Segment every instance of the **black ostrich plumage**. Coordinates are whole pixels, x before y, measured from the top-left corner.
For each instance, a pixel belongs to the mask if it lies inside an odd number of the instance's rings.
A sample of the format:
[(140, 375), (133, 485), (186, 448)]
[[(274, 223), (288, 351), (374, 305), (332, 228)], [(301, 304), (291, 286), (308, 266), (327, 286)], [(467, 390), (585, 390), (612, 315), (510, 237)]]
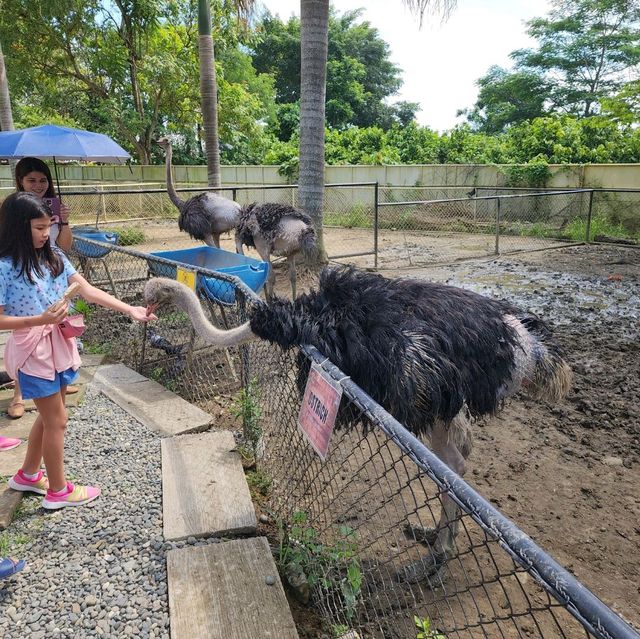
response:
[(251, 310), (250, 325), (256, 335), (285, 349), (304, 344), (312, 344), (401, 422), (416, 434), (428, 433), (436, 418), (448, 422), (466, 405), (473, 417), (491, 414), (497, 410), (515, 371), (515, 351), (521, 347), (515, 328), (503, 318), (507, 315), (516, 317), (533, 337), (536, 344), (543, 344), (550, 354), (558, 352), (553, 344), (548, 342), (550, 333), (542, 321), (502, 301), (494, 300), (463, 289), (415, 279), (391, 279), (350, 268), (328, 268), (321, 273), (318, 290), (303, 295), (293, 302), (277, 299), (268, 305), (259, 305)]
[(250, 247), (255, 247), (254, 238), (255, 230), (268, 244), (273, 245), (278, 238), (280, 223), (284, 217), (300, 220), (309, 226), (301, 244), (303, 249), (309, 249), (315, 242), (315, 233), (310, 216), (291, 205), (279, 203), (259, 203), (255, 202), (242, 207), (236, 229), (237, 235), (243, 244)]

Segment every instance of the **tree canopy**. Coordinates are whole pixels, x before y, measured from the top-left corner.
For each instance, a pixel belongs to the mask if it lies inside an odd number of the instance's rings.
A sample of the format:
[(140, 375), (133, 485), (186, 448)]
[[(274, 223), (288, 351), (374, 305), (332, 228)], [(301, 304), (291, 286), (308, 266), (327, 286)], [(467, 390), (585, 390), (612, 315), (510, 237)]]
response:
[[(396, 105), (387, 105), (385, 100), (396, 93), (401, 85), (401, 70), (391, 62), (389, 45), (380, 38), (378, 31), (365, 21), (359, 21), (362, 11), (356, 10), (339, 15), (334, 11), (330, 11), (329, 22), (326, 99), (326, 121), (330, 128), (381, 126), (387, 130), (395, 121), (410, 122), (419, 108), (417, 104), (402, 102)], [(275, 78), (276, 98), (283, 114), (295, 115), (300, 97), (300, 19), (294, 16), (284, 23), (267, 12), (257, 26), (258, 35), (252, 47), (252, 59), (257, 72), (270, 74)], [(284, 140), (292, 128), (288, 125), (275, 132)]]
[[(551, 14), (528, 23), (539, 46), (514, 53), (514, 70), (492, 66), (480, 80), (477, 104), (466, 111), (468, 123), (441, 134), (416, 123), (417, 104), (388, 102), (401, 85), (401, 72), (390, 60), (388, 46), (358, 12), (329, 13), (325, 154), (327, 163), (394, 163), (640, 162), (640, 7), (636, 0), (555, 0)], [(175, 163), (204, 163), (198, 60), (197, 0), (3, 0), (0, 34), (16, 128), (54, 122), (113, 135), (139, 162), (158, 162), (164, 158), (153, 142), (163, 135), (172, 135)], [(254, 23), (238, 20), (236, 1), (211, 1), (218, 97), (220, 156), (223, 163), (278, 163), (292, 179), (297, 171), (300, 111), (300, 20), (294, 17), (284, 22), (266, 13)]]
[[(477, 102), (467, 113), (469, 122), (481, 131), (493, 133), (505, 130), (509, 125), (552, 113), (569, 114), (578, 117), (588, 117), (602, 113), (604, 102), (620, 92), (628, 96), (629, 75), (637, 77), (640, 60), (640, 4), (635, 0), (553, 0), (552, 9), (547, 17), (535, 18), (528, 23), (528, 34), (539, 42), (536, 47), (511, 52), (516, 67), (511, 72), (494, 66), (477, 83), (480, 89)], [(621, 109), (624, 102), (617, 102)]]

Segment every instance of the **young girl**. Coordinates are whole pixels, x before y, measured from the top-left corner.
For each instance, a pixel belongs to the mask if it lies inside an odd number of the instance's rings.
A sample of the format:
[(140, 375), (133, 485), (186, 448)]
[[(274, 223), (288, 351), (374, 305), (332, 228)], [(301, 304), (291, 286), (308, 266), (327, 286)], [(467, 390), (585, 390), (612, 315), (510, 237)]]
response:
[[(44, 161), (34, 157), (24, 157), (17, 163), (15, 169), (16, 191), (32, 193), (40, 198), (45, 198), (55, 197), (55, 193), (50, 169)], [(61, 202), (59, 219), (55, 220), (50, 233), (50, 243), (58, 246), (67, 253), (71, 247), (73, 239), (69, 224), (70, 209), (65, 204)], [(16, 380), (14, 387), (14, 394), (7, 410), (9, 417), (17, 419), (24, 415), (24, 403), (19, 384)], [(67, 388), (68, 393), (77, 392), (77, 387)]]
[[(16, 490), (33, 492), (44, 495), (43, 506), (49, 510), (88, 503), (100, 494), (100, 488), (89, 486), (76, 486), (66, 481), (63, 457), (64, 435), (67, 419), (64, 401), (67, 385), (77, 378), (80, 361), (75, 339), (64, 337), (58, 325), (67, 314), (67, 304), (57, 304), (70, 284), (76, 282), (80, 285), (79, 294), (88, 301), (129, 315), (132, 319), (143, 322), (156, 318), (145, 307), (129, 305), (94, 287), (78, 274), (62, 252), (50, 245), (51, 211), (41, 199), (29, 193), (14, 193), (6, 198), (0, 209), (0, 330), (13, 330), (5, 348), (5, 362), (9, 375), (20, 383), (24, 397), (34, 401), (39, 414), (30, 432), (26, 455), (21, 469), (9, 480), (9, 486)], [(47, 476), (39, 469), (43, 458)]]

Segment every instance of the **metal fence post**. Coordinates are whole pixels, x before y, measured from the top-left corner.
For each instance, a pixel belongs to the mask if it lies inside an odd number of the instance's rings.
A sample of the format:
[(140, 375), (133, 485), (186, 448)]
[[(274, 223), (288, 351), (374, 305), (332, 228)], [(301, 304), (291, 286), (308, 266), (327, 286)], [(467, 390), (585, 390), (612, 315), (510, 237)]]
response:
[(379, 202), (379, 184), (376, 180), (374, 187), (374, 268), (378, 268), (378, 245), (379, 223), (379, 210), (378, 206)]
[(590, 233), (592, 217), (592, 211), (594, 194), (594, 190), (591, 190), (589, 194), (589, 199), (588, 212), (586, 228), (586, 235), (585, 239), (586, 243), (590, 243)]
[(499, 254), (500, 227), (501, 217), (501, 200), (500, 196), (497, 197), (496, 220), (496, 227), (495, 244), (495, 248), (494, 252), (496, 256)]

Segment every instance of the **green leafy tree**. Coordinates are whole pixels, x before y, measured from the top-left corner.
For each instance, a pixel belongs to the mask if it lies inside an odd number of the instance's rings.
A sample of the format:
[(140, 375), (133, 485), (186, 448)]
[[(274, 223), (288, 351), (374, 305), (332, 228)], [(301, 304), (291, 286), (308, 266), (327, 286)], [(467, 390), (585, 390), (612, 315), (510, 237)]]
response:
[(535, 18), (528, 23), (528, 34), (539, 41), (537, 49), (523, 49), (512, 53), (518, 69), (537, 73), (546, 80), (550, 88), (549, 101), (553, 110), (563, 111), (584, 117), (588, 117), (598, 112), (601, 99), (619, 90), (626, 80), (624, 73), (640, 63), (640, 4), (635, 0), (554, 0), (553, 9), (547, 18)]
[[(367, 22), (360, 22), (361, 9), (340, 15), (333, 11), (329, 13), (326, 94), (326, 120), (329, 127), (342, 128), (349, 126), (366, 127), (376, 125), (387, 129), (395, 122), (407, 122), (414, 118), (418, 108), (417, 104), (404, 102), (394, 105), (387, 105), (385, 100), (397, 92), (401, 84), (400, 69), (389, 60), (390, 53), (388, 45), (380, 38), (378, 31)], [(300, 100), (300, 18), (292, 17), (285, 23), (267, 13), (258, 25), (259, 36), (252, 48), (253, 64), (259, 72), (274, 75), (277, 99), (280, 104), (291, 105), (284, 113), (291, 113)], [(291, 128), (286, 125), (278, 132), (280, 139), (285, 139)]]
[(605, 114), (613, 116), (617, 121), (627, 125), (636, 125), (640, 123), (640, 79), (636, 79), (624, 85), (618, 93), (602, 99), (602, 107)]
[[(490, 134), (499, 133), (505, 130), (509, 125), (545, 115), (545, 101), (549, 90), (547, 81), (537, 74), (530, 71), (521, 71), (511, 72), (498, 66), (492, 66), (484, 76), (475, 82), (479, 88), (478, 98), (473, 108), (466, 113), (468, 122), (478, 130)], [(462, 111), (459, 115), (466, 114)]]

